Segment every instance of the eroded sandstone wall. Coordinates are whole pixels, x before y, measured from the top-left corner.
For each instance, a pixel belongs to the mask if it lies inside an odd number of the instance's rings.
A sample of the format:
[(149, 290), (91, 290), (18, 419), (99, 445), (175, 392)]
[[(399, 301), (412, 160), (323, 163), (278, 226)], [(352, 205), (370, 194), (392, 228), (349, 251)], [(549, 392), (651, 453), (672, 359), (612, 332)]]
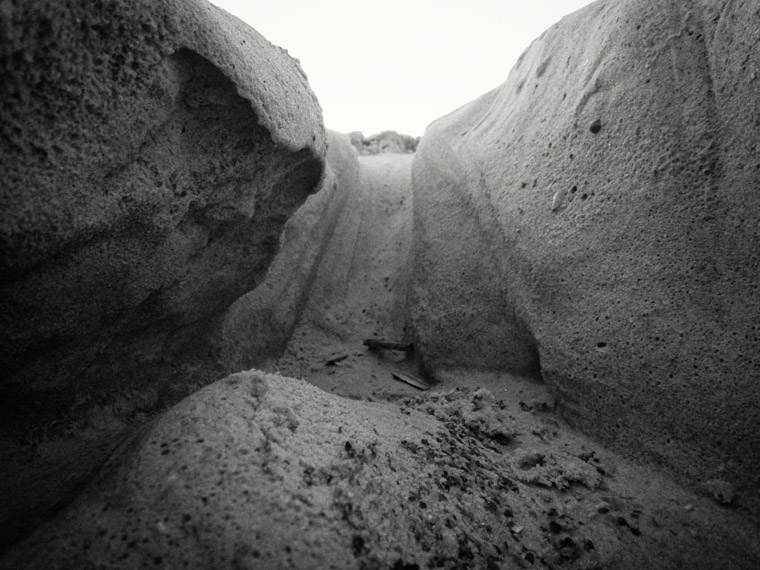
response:
[(757, 473), (760, 469), (760, 296), (756, 287), (760, 268), (760, 161), (760, 77), (760, 6), (755, 2), (599, 1), (552, 26), (525, 51), (502, 86), (435, 122), (423, 136), (413, 166), (415, 210), (415, 319), (418, 343), (431, 370), (459, 367), (499, 368), (541, 377), (553, 387), (567, 415), (585, 430), (631, 453), (655, 459), (696, 480), (726, 479), (735, 484), (744, 506), (760, 507)]
[(288, 217), (317, 188), (322, 176), (326, 139), (319, 106), (298, 63), (239, 20), (202, 0), (86, 1), (35, 0), (0, 4), (0, 168), (3, 178), (0, 188), (0, 415), (4, 472), (0, 486), (3, 503), (0, 532), (8, 541), (75, 487), (84, 474), (99, 463), (117, 434), (227, 370), (217, 343), (217, 329), (228, 306), (260, 283), (278, 247), (279, 236)]

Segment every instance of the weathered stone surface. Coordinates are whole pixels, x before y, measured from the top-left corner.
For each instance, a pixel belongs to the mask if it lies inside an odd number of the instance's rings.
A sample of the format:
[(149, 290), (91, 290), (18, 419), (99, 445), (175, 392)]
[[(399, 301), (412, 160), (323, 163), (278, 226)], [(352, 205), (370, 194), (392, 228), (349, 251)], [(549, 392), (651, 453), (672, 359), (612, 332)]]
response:
[(555, 24), (528, 48), (502, 86), (434, 123), (423, 136), (413, 167), (415, 210), (415, 319), (418, 343), (431, 370), (459, 367), (497, 368), (541, 376), (552, 386), (565, 413), (584, 429), (630, 453), (657, 459), (696, 481), (725, 480), (736, 490), (736, 503), (760, 513), (760, 382), (760, 295), (756, 286), (760, 268), (760, 164), (757, 150), (760, 146), (760, 7), (756, 2), (626, 1), (599, 1)]
[[(445, 392), (396, 404), (347, 400), (322, 391), (302, 381), (253, 371), (234, 375), (200, 390), (161, 416), (115, 454), (91, 485), (60, 515), (0, 558), (0, 567), (16, 570), (38, 568), (114, 569), (156, 567), (199, 569), (339, 568), (352, 569), (421, 568), (540, 568), (671, 569), (675, 568), (753, 570), (760, 560), (760, 549), (748, 526), (717, 505), (687, 494), (659, 476), (619, 463), (610, 455), (566, 441), (553, 449), (530, 430), (518, 430), (511, 413), (486, 390)], [(525, 412), (538, 429), (541, 420)], [(686, 500), (699, 515), (682, 507)]]
[(0, 308), (0, 410), (4, 472), (1, 483), (0, 536), (7, 541), (56, 500), (103, 457), (104, 446), (119, 431), (227, 370), (216, 345), (216, 329), (229, 305), (259, 284), (275, 252), (284, 221), (317, 186), (322, 175), (325, 138), (320, 109), (297, 62), (240, 21), (202, 0), (33, 1), (0, 3), (0, 172)]

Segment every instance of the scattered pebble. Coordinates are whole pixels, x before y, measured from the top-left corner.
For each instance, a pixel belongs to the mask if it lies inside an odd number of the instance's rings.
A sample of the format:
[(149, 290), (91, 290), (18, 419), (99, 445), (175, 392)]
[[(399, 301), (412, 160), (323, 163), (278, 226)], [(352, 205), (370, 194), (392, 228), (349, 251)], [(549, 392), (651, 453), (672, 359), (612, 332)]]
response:
[(700, 488), (704, 494), (712, 498), (719, 503), (725, 505), (731, 504), (734, 500), (735, 496), (735, 490), (733, 486), (726, 481), (718, 479), (714, 479), (701, 483)]
[(567, 193), (565, 189), (561, 189), (554, 194), (551, 208), (553, 212), (557, 210), (562, 206), (565, 201), (566, 195)]
[(601, 514), (605, 514), (609, 512), (610, 511), (610, 507), (609, 503), (605, 502), (600, 502), (595, 506), (595, 510), (599, 513)]

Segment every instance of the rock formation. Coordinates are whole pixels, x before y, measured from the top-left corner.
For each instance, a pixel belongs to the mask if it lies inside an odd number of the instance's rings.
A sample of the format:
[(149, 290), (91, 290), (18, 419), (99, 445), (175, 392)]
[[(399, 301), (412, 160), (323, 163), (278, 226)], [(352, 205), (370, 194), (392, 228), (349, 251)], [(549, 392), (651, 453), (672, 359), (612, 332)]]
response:
[(317, 186), (322, 176), (325, 138), (320, 109), (298, 64), (239, 20), (201, 0), (83, 2), (38, 0), (1, 5), (0, 166), (4, 179), (0, 196), (0, 332), (2, 463), (0, 535), (8, 541), (65, 495), (101, 460), (117, 433), (228, 371), (219, 357), (217, 330), (229, 305), (260, 283), (274, 255), (284, 222)]
[[(0, 559), (1, 568), (88, 568), (111, 569), (157, 567), (197, 569), (343, 568), (348, 569), (429, 568), (674, 568), (753, 570), (760, 560), (760, 547), (747, 538), (749, 527), (725, 526), (730, 514), (688, 495), (659, 478), (650, 478), (613, 458), (580, 451), (570, 442), (550, 452), (535, 434), (518, 432), (513, 420), (489, 391), (454, 391), (402, 402), (403, 414), (395, 404), (354, 401), (330, 395), (302, 381), (252, 372), (236, 374), (197, 392), (160, 417), (118, 451), (86, 491), (63, 513)], [(678, 503), (688, 499), (709, 515), (696, 519)], [(698, 534), (703, 546), (698, 549), (692, 533)], [(542, 429), (542, 419), (535, 418), (535, 431)], [(634, 491), (637, 503), (625, 495)]]
[(419, 143), (420, 137), (413, 137), (409, 135), (400, 134), (395, 131), (388, 130), (366, 137), (359, 131), (354, 131), (349, 134), (351, 142), (360, 155), (372, 155), (386, 153), (404, 154), (409, 153), (414, 153)]
[(419, 346), (431, 371), (459, 368), (503, 369), (543, 378), (554, 391), (567, 417), (582, 429), (627, 452), (666, 464), (693, 482), (725, 478), (737, 488), (737, 502), (756, 513), (760, 511), (760, 333), (760, 296), (756, 285), (760, 269), (760, 164), (757, 151), (760, 144), (760, 27), (760, 6), (753, 2), (619, 1), (599, 0), (550, 28), (523, 54), (502, 86), (435, 122), (423, 136), (412, 170), (415, 207), (414, 275), (414, 319)]
[[(201, 0), (36, 1), (0, 3), (0, 165), (6, 180), (0, 189), (0, 361), (5, 371), (0, 387), (0, 568), (391, 568), (756, 569), (760, 564), (757, 524), (760, 510), (760, 406), (759, 275), (760, 139), (758, 84), (760, 9), (745, 2), (601, 0), (554, 25), (524, 53), (503, 86), (433, 123), (420, 143), (390, 130), (376, 135), (325, 133), (318, 104), (296, 62), (239, 21)], [(392, 378), (417, 366), (438, 384), (423, 393)], [(361, 340), (376, 337), (410, 343), (413, 351), (370, 351)]]

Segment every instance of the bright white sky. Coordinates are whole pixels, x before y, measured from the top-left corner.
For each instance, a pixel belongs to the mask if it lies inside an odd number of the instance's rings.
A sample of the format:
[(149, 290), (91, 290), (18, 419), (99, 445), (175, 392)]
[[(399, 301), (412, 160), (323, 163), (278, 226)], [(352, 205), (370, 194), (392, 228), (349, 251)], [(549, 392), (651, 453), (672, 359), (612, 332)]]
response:
[(339, 132), (362, 131), (366, 136), (388, 129), (415, 136), (422, 135), (428, 124), (504, 82), (513, 64), (534, 39), (565, 15), (591, 2), (586, 0), (360, 0), (211, 0), (216, 4), (245, 21), (271, 42), (288, 50), (292, 57), (298, 58), (322, 107), (326, 126)]

